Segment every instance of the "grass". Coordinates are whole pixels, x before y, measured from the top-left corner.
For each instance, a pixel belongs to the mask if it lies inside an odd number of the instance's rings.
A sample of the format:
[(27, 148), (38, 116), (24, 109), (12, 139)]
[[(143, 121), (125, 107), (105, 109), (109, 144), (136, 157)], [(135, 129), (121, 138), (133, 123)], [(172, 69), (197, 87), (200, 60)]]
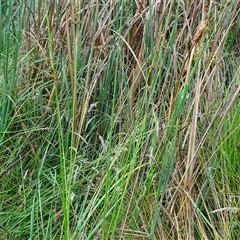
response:
[(238, 14), (239, 4), (235, 1), (222, 1), (222, 3), (203, 1), (197, 4), (192, 1), (163, 1), (148, 5), (147, 1), (69, 1), (21, 1), (17, 3), (10, 1), (1, 4), (0, 69), (0, 187), (0, 239), (197, 239), (237, 239), (239, 235), (240, 208), (239, 195), (239, 138), (240, 133), (239, 94), (239, 23)]

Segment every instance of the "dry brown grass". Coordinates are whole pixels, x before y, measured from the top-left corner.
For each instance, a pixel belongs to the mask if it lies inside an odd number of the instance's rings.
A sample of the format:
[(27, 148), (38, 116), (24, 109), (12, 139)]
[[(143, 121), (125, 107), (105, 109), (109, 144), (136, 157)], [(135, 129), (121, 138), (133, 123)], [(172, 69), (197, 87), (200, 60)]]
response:
[[(49, 110), (37, 114), (36, 118), (43, 119), (43, 128), (47, 128), (50, 113), (58, 112), (61, 117), (70, 109), (63, 131), (71, 132), (70, 143), (64, 149), (71, 157), (73, 169), (80, 156), (86, 154), (89, 159), (100, 159), (97, 166), (91, 166), (86, 175), (94, 169), (96, 175), (90, 184), (94, 189), (89, 207), (94, 213), (93, 217), (89, 217), (86, 226), (89, 232), (102, 220), (103, 226), (99, 225), (97, 239), (147, 239), (152, 232), (151, 239), (228, 239), (231, 229), (230, 214), (222, 208), (231, 202), (230, 196), (220, 192), (218, 184), (211, 179), (210, 169), (215, 167), (213, 160), (221, 141), (223, 124), (238, 98), (240, 90), (238, 85), (239, 67), (227, 87), (225, 81), (228, 75), (226, 68), (228, 64), (224, 57), (232, 29), (236, 26), (239, 6), (238, 2), (220, 1), (153, 1), (150, 7), (148, 1), (125, 1), (124, 9), (119, 1), (62, 1), (40, 4), (24, 18), (23, 41), (20, 52), (27, 57), (20, 76), (27, 81), (19, 83), (18, 96), (28, 90), (34, 92), (41, 85), (42, 105)], [(104, 194), (110, 199), (98, 207), (92, 206), (92, 199), (101, 199)], [(112, 192), (117, 192), (116, 182), (121, 182), (122, 192), (112, 200), (111, 196)], [(26, 122), (23, 118), (20, 124), (26, 136), (30, 138)], [(37, 145), (35, 141), (31, 146), (31, 157), (37, 156)], [(28, 112), (24, 102), (19, 111), (19, 118)], [(109, 205), (114, 205), (112, 212), (106, 218), (102, 214), (109, 210)], [(71, 222), (73, 229), (77, 216)], [(204, 195), (207, 188), (210, 195)], [(224, 96), (227, 88), (229, 96)], [(124, 169), (115, 174), (116, 169)], [(106, 163), (111, 157), (112, 163)], [(118, 173), (119, 179), (114, 178)], [(231, 193), (230, 187), (226, 192)], [(107, 190), (106, 183), (111, 190)]]

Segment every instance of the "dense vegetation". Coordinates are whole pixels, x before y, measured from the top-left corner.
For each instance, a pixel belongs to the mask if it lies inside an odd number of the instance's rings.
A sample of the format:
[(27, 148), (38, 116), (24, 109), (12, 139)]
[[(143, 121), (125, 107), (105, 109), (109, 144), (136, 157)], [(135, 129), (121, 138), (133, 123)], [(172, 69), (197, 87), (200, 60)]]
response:
[(18, 1), (1, 1), (0, 74), (0, 239), (187, 239), (237, 239), (240, 235), (240, 108), (239, 95), (240, 89), (239, 42), (240, 36), (239, 1), (145, 1), (89, 1), (40, 0)]

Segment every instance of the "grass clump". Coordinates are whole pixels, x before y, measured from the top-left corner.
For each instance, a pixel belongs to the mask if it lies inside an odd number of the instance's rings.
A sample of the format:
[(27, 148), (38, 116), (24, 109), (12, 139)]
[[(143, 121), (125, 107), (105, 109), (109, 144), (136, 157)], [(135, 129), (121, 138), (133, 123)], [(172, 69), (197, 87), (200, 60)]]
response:
[(69, 1), (42, 1), (16, 2), (1, 3), (1, 17), (0, 102), (1, 109), (0, 126), (0, 179), (1, 183), (0, 198), (0, 237), (4, 239), (197, 239), (236, 239), (239, 234), (239, 125), (239, 53), (237, 49), (239, 22), (238, 18), (239, 4), (234, 1), (224, 1), (220, 4), (216, 2), (202, 1), (197, 4), (192, 1), (154, 1), (150, 4), (146, 1)]

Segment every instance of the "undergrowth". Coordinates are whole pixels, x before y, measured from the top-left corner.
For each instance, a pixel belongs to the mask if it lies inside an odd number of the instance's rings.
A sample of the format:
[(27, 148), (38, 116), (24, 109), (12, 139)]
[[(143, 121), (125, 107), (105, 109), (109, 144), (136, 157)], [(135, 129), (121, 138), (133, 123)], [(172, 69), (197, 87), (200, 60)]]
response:
[(237, 239), (240, 234), (239, 180), (240, 134), (239, 78), (239, 1), (198, 1), (151, 1), (96, 1), (16, 1), (1, 2), (0, 71), (0, 183), (0, 239)]

